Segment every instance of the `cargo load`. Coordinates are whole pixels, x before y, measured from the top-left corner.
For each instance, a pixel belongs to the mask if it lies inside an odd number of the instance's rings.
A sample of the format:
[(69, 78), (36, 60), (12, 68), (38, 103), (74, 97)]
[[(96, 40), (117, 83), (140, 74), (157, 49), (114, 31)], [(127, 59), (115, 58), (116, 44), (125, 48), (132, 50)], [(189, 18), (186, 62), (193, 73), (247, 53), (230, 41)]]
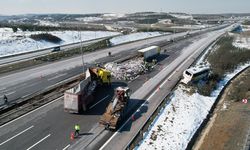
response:
[(126, 109), (126, 107), (130, 98), (129, 97), (130, 89), (127, 87), (117, 87), (115, 91), (115, 95), (112, 101), (111, 101), (106, 109), (105, 113), (104, 113), (99, 122), (100, 124), (101, 125), (105, 127), (105, 129), (112, 130), (116, 130), (119, 125), (124, 118), (124, 113)]

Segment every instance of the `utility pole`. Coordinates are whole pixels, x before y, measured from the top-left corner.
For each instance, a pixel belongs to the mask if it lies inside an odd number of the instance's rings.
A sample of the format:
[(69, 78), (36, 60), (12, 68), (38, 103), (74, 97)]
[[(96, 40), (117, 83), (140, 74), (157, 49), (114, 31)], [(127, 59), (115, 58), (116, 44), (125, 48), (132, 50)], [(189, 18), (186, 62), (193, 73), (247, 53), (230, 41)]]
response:
[(80, 36), (80, 46), (81, 54), (82, 58), (81, 56), (82, 60), (83, 70), (83, 75), (85, 72), (84, 61), (83, 50), (83, 46), (81, 33), (80, 28), (79, 28), (78, 32)]

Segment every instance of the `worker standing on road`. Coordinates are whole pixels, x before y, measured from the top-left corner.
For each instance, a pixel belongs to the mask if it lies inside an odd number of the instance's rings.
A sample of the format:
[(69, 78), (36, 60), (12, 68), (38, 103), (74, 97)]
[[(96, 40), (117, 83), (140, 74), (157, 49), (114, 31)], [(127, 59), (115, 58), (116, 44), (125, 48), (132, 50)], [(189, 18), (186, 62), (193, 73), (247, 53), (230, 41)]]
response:
[(76, 137), (79, 136), (80, 127), (79, 124), (76, 124), (75, 127), (75, 135)]
[(6, 95), (5, 94), (3, 98), (4, 100), (4, 104), (7, 104), (8, 103), (8, 99)]

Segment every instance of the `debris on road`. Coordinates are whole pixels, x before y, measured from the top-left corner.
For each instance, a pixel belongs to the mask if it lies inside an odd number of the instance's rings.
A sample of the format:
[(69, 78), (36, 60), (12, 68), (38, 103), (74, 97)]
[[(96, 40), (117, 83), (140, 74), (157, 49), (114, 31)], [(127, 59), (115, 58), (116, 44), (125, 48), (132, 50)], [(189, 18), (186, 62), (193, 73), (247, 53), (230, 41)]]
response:
[(143, 74), (153, 69), (156, 63), (156, 61), (152, 61), (152, 63), (146, 62), (143, 57), (138, 57), (121, 63), (117, 63), (113, 62), (105, 64), (104, 66), (107, 70), (111, 71), (111, 75), (115, 78), (119, 80), (123, 80), (130, 81), (135, 79), (138, 75)]

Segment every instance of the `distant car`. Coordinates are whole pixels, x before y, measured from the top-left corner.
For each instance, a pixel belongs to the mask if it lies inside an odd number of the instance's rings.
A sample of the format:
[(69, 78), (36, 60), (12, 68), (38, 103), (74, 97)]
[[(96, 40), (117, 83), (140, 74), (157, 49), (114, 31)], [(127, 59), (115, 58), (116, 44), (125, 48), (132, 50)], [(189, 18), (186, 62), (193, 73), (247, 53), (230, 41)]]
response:
[(51, 52), (56, 52), (61, 50), (60, 47), (61, 46), (56, 46), (58, 47), (54, 47)]

